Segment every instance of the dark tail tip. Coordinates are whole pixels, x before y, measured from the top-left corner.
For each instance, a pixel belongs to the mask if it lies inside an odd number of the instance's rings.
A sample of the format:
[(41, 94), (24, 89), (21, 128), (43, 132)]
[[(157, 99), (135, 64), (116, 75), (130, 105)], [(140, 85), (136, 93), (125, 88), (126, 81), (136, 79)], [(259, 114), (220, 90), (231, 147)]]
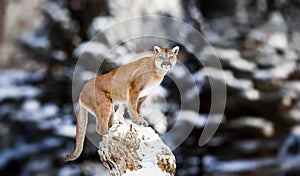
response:
[(64, 162), (67, 162), (75, 160), (77, 157), (74, 157), (72, 153), (68, 154), (67, 154), (64, 159)]

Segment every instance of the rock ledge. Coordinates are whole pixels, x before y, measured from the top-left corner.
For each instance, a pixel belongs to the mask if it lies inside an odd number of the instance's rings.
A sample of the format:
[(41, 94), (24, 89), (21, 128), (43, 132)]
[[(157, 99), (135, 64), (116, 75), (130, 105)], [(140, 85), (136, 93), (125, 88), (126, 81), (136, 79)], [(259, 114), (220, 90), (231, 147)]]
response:
[(110, 171), (110, 175), (124, 175), (128, 176), (133, 175), (144, 175), (171, 176), (175, 175), (176, 162), (175, 157), (168, 146), (166, 146), (160, 138), (155, 132), (152, 128), (139, 126), (128, 122), (124, 122), (120, 124), (115, 123), (110, 129), (108, 134), (103, 136), (102, 140), (99, 144), (99, 155), (102, 162)]

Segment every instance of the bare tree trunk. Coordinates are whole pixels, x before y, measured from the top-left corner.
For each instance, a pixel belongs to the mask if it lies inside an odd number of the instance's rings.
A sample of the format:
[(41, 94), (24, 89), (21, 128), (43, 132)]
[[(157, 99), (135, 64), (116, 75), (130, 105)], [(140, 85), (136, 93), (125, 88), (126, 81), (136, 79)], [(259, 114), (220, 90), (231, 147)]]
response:
[(7, 1), (5, 0), (0, 0), (0, 45), (1, 45), (4, 39), (4, 31), (5, 15)]

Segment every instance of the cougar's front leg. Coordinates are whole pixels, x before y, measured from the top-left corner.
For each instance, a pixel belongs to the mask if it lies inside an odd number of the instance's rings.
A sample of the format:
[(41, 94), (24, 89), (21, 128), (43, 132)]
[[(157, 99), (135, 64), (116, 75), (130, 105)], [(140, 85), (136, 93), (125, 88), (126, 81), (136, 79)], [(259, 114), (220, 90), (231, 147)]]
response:
[(133, 90), (135, 89), (130, 89), (129, 94), (129, 100), (128, 104), (129, 102), (129, 107), (130, 115), (133, 120), (134, 123), (141, 125), (148, 126), (148, 123), (139, 115), (138, 111), (137, 107), (138, 109), (138, 101), (139, 91)]

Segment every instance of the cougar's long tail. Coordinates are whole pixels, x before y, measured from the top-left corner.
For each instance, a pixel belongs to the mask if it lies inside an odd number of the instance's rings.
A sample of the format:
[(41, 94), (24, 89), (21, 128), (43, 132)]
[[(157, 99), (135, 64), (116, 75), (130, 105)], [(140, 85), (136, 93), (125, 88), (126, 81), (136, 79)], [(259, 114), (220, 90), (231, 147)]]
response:
[(72, 161), (78, 158), (80, 155), (83, 149), (83, 146), (86, 132), (88, 119), (88, 111), (81, 105), (79, 105), (78, 115), (77, 119), (76, 134), (76, 146), (74, 152), (72, 153), (67, 154), (65, 158), (65, 161)]

